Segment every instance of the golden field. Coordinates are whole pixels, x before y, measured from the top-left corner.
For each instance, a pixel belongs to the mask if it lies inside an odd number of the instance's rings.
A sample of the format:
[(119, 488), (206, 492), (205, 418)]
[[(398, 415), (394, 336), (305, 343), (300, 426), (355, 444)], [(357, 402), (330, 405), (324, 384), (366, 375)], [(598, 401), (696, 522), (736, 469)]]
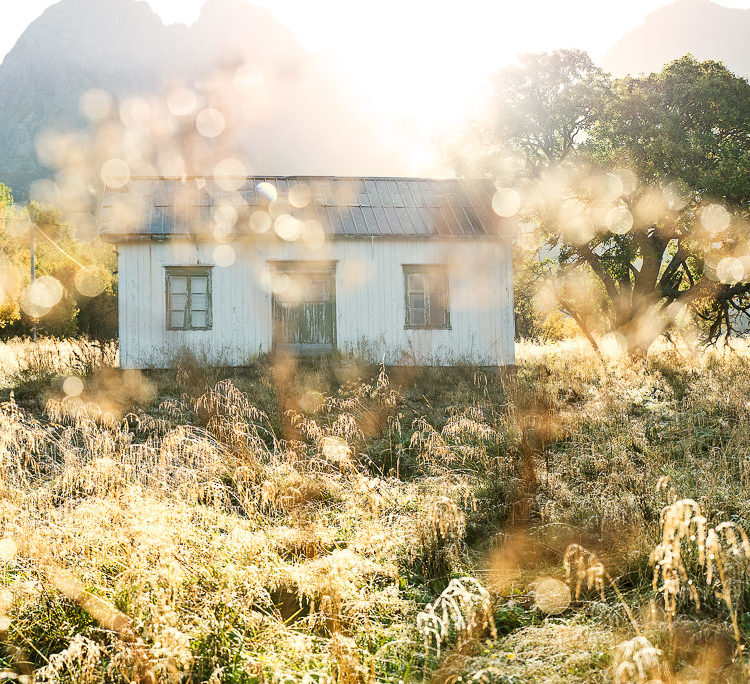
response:
[(533, 681), (700, 682), (745, 681), (750, 663), (745, 651), (750, 629), (747, 528), (750, 508), (750, 347), (693, 349), (659, 343), (643, 361), (597, 354), (576, 340), (550, 345), (518, 344), (516, 369), (373, 368), (344, 357), (301, 363), (288, 359), (261, 359), (249, 369), (215, 369), (183, 355), (173, 370), (119, 371), (116, 346), (78, 340), (41, 340), (36, 346), (19, 339), (0, 344), (0, 465), (2, 678), (30, 682), (166, 681), (205, 682), (529, 682)]

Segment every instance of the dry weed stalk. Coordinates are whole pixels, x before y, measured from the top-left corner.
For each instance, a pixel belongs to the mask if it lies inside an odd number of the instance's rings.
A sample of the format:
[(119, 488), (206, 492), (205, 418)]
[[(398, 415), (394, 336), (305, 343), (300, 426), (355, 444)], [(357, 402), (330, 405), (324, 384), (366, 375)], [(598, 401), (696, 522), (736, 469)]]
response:
[(330, 652), (335, 664), (334, 676), (336, 684), (368, 684), (375, 681), (375, 675), (371, 668), (362, 663), (359, 654), (355, 641), (350, 637), (345, 636), (337, 631), (333, 636), (330, 643)]
[(588, 589), (596, 588), (600, 593), (602, 600), (605, 600), (605, 582), (606, 574), (604, 566), (594, 553), (577, 544), (572, 544), (567, 547), (563, 560), (563, 564), (566, 574), (566, 579), (569, 584), (575, 579), (575, 599), (579, 599), (584, 580)]
[(34, 682), (40, 684), (55, 684), (63, 680), (62, 676), (66, 674), (81, 684), (87, 684), (95, 682), (101, 659), (101, 653), (97, 644), (84, 636), (78, 634), (73, 636), (67, 648), (51, 656), (47, 665), (37, 670), (34, 675)]
[(497, 634), (493, 614), (494, 604), (488, 591), (473, 577), (464, 577), (459, 579), (453, 578), (447, 587), (433, 603), (427, 605), (417, 618), (417, 628), (423, 634), (425, 649), (428, 654), (433, 640), (438, 659), (443, 648), (454, 636), (457, 640), (457, 646), (459, 650), (471, 642), (480, 639), (489, 633), (492, 638), (496, 638)]
[(584, 581), (589, 590), (595, 588), (600, 592), (601, 600), (605, 601), (605, 581), (611, 586), (624, 610), (636, 634), (640, 636), (640, 628), (629, 606), (614, 580), (607, 571), (604, 565), (594, 553), (577, 544), (571, 544), (567, 548), (563, 558), (563, 562), (566, 573), (566, 581), (570, 584), (575, 580), (575, 588), (574, 592), (576, 600), (579, 598)]
[(665, 507), (661, 514), (662, 540), (653, 551), (650, 561), (654, 564), (653, 589), (661, 594), (670, 625), (676, 616), (678, 599), (684, 589), (699, 610), (701, 602), (696, 582), (702, 578), (708, 587), (712, 587), (729, 612), (737, 650), (743, 672), (747, 672), (744, 656), (744, 648), (737, 618), (737, 608), (733, 591), (745, 582), (750, 558), (750, 542), (744, 530), (734, 522), (727, 521), (710, 528), (698, 502), (691, 499), (681, 499)]
[(639, 635), (632, 639), (619, 643), (616, 649), (613, 668), (615, 684), (628, 684), (632, 683), (643, 684), (661, 682), (665, 674), (661, 659), (662, 653), (659, 649), (655, 648), (646, 637)]

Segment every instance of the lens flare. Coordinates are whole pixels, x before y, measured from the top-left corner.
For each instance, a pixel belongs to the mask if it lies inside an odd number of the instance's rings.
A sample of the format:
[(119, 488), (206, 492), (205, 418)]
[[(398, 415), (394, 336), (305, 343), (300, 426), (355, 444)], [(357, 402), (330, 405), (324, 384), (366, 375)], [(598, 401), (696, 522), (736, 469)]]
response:
[(316, 220), (309, 220), (304, 222), (302, 237), (303, 242), (312, 250), (319, 250), (325, 245), (325, 233), (322, 224)]
[(256, 233), (266, 233), (270, 230), (272, 223), (271, 218), (268, 213), (262, 210), (256, 210), (250, 215), (249, 222), (251, 229)]
[(717, 234), (722, 232), (728, 228), (730, 221), (730, 217), (729, 213), (725, 207), (719, 204), (712, 204), (701, 210), (700, 219), (701, 223), (706, 230), (712, 234)]
[(234, 205), (227, 203), (221, 203), (213, 210), (213, 219), (218, 230), (225, 235), (233, 229), (237, 222), (238, 218), (238, 212)]
[(226, 123), (223, 114), (215, 108), (207, 108), (198, 113), (196, 120), (196, 128), (199, 134), (207, 138), (213, 138), (218, 136), (224, 131)]
[(234, 158), (228, 158), (219, 162), (214, 168), (214, 175), (217, 185), (224, 190), (229, 192), (237, 190), (243, 186), (247, 172), (245, 165), (239, 160)]
[(514, 190), (510, 188), (499, 188), (494, 194), (492, 200), (492, 208), (498, 216), (505, 217), (509, 217), (514, 215), (519, 211), (521, 204), (521, 200), (519, 194)]
[(719, 261), (716, 267), (716, 276), (721, 282), (728, 283), (735, 283), (742, 282), (745, 278), (745, 269), (742, 260), (732, 257), (725, 257)]
[(186, 116), (192, 113), (195, 109), (197, 105), (197, 98), (195, 93), (192, 89), (186, 88), (179, 88), (170, 92), (167, 98), (167, 104), (171, 112), (176, 116)]
[(298, 183), (292, 186), (289, 190), (289, 201), (290, 205), (296, 208), (304, 208), (310, 203), (312, 196), (310, 188), (306, 184)]
[(619, 234), (625, 234), (633, 227), (633, 216), (627, 207), (623, 205), (619, 205), (609, 210), (606, 216), (606, 223), (607, 227), (612, 233)]
[(226, 268), (232, 265), (236, 259), (236, 251), (231, 245), (223, 244), (215, 247), (213, 251), (213, 259), (218, 266)]
[(108, 117), (112, 112), (114, 108), (114, 102), (112, 96), (105, 90), (96, 88), (86, 91), (81, 97), (79, 103), (79, 108), (82, 114), (91, 122), (98, 122)]
[(260, 194), (266, 198), (269, 202), (273, 202), (277, 200), (278, 196), (278, 192), (276, 188), (273, 184), (269, 182), (264, 181), (257, 184), (255, 190)]
[(301, 237), (303, 229), (303, 223), (290, 215), (286, 214), (282, 214), (274, 221), (274, 230), (279, 237), (286, 241), (295, 241)]
[(78, 397), (83, 392), (84, 386), (82, 380), (75, 376), (69, 376), (63, 383), (63, 391), (67, 397)]
[(47, 314), (62, 298), (63, 290), (62, 286), (58, 280), (51, 276), (42, 276), (33, 283), (25, 288), (21, 296), (21, 309), (29, 316), (38, 318)]
[(107, 285), (107, 275), (105, 271), (98, 267), (85, 267), (77, 271), (74, 277), (74, 283), (77, 290), (83, 295), (87, 297), (95, 297), (103, 292)]
[(14, 559), (17, 553), (17, 546), (14, 540), (10, 537), (5, 537), (0, 540), (0, 561), (8, 562)]
[(623, 168), (615, 170), (614, 175), (619, 179), (622, 189), (620, 194), (631, 195), (638, 187), (638, 179), (636, 174), (630, 169)]
[(100, 176), (103, 182), (108, 186), (114, 189), (119, 189), (124, 187), (130, 180), (131, 171), (129, 165), (123, 159), (113, 158), (106, 161), (102, 166), (100, 172)]
[(552, 578), (542, 578), (535, 581), (533, 588), (535, 600), (535, 607), (547, 614), (554, 615), (564, 612), (570, 604), (571, 600), (571, 593), (569, 587), (565, 583), (560, 580)]

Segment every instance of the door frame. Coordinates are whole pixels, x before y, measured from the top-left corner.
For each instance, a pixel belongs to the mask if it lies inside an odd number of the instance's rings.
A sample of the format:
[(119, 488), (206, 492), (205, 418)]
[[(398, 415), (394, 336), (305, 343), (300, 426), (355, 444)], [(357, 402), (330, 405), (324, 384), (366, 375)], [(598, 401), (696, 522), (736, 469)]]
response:
[(269, 260), (268, 264), (270, 268), (272, 279), (274, 274), (284, 273), (289, 274), (317, 274), (330, 276), (332, 305), (333, 311), (331, 324), (332, 328), (332, 339), (331, 344), (304, 344), (280, 342), (277, 338), (276, 329), (276, 312), (279, 305), (277, 295), (271, 289), (271, 331), (272, 341), (271, 348), (274, 353), (280, 351), (309, 356), (320, 356), (334, 352), (337, 348), (337, 298), (336, 275), (338, 260)]

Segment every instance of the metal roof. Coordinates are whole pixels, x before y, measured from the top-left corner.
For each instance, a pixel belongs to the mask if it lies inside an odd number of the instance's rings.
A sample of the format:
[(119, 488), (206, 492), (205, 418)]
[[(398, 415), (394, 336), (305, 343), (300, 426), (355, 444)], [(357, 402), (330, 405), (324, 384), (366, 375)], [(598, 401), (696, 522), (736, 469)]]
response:
[(326, 235), (335, 238), (381, 237), (392, 238), (464, 238), (498, 236), (497, 219), (491, 206), (494, 187), (489, 180), (473, 180), (382, 177), (254, 176), (250, 177), (193, 177), (187, 178), (133, 177), (120, 189), (107, 187), (103, 201), (101, 223), (103, 237), (113, 241), (184, 236), (209, 239), (214, 236), (235, 237), (273, 231), (274, 222), (282, 215), (301, 221), (318, 221)]

